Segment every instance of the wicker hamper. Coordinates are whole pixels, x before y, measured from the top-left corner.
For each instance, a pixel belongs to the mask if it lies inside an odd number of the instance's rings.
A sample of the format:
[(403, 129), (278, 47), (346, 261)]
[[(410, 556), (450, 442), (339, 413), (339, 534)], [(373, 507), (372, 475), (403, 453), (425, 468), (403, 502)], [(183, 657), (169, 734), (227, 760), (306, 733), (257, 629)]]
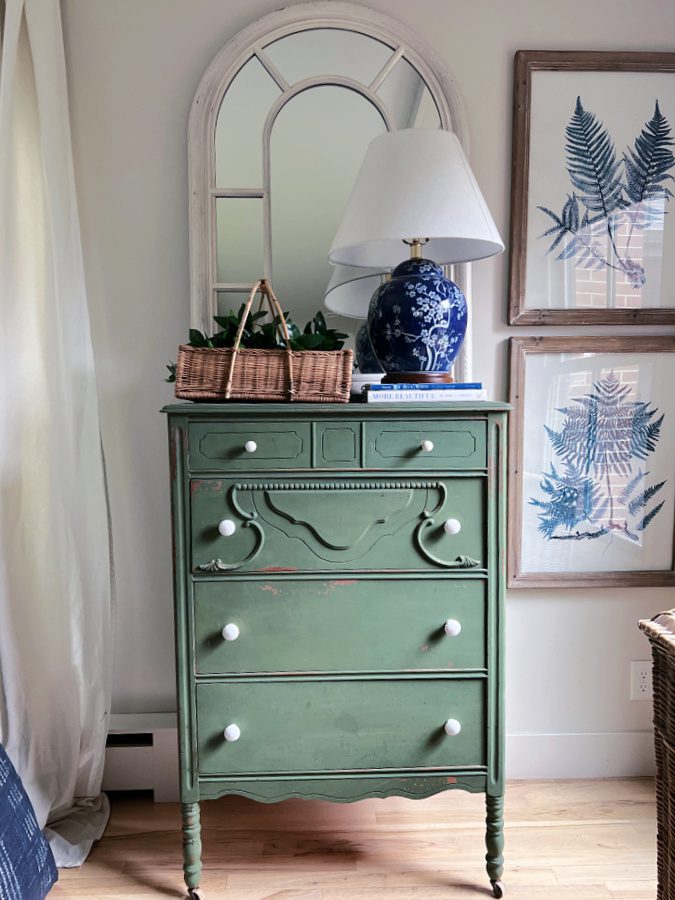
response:
[[(294, 351), (290, 349), (290, 339), (283, 313), (268, 282), (261, 280), (251, 290), (233, 347), (212, 349), (184, 345), (179, 347), (176, 371), (176, 398), (198, 401), (242, 400), (324, 402), (349, 402), (350, 394), (353, 354), (352, 350), (322, 351)], [(268, 303), (284, 342), (286, 349), (257, 349), (240, 347), (241, 338), (248, 313), (258, 290)]]
[(658, 900), (675, 900), (675, 609), (657, 616), (652, 620), (643, 620), (638, 624), (650, 639), (653, 655), (654, 727), (656, 764), (657, 822)]

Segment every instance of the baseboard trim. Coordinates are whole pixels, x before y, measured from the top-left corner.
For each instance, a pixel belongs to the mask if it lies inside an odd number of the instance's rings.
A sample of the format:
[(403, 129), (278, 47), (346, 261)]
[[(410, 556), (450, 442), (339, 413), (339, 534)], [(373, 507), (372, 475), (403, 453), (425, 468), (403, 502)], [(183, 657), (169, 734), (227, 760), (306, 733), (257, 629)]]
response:
[(655, 771), (653, 735), (651, 731), (630, 732), (529, 734), (525, 733), (508, 734), (506, 740), (506, 776), (511, 779), (529, 779), (548, 778), (553, 779), (651, 776)]
[(175, 713), (145, 713), (141, 714), (112, 714), (110, 724), (109, 735), (151, 735), (151, 740), (148, 745), (110, 746), (106, 747), (103, 790), (152, 790), (155, 802), (170, 802), (179, 800), (178, 758), (177, 747), (177, 726)]
[[(652, 731), (576, 733), (517, 733), (506, 735), (506, 778), (518, 780), (652, 776), (655, 771)], [(176, 715), (171, 713), (116, 714), (111, 717), (110, 733), (115, 734), (152, 734), (152, 746), (107, 747), (103, 790), (153, 790), (156, 802), (179, 800)]]

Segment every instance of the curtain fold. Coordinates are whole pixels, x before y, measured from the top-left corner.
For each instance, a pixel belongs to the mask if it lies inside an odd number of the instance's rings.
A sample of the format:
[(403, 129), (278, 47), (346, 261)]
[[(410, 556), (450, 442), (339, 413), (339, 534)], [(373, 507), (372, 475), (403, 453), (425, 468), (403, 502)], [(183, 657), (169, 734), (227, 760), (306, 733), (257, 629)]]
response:
[(79, 865), (106, 825), (108, 804), (100, 792), (112, 681), (112, 595), (108, 520), (93, 356), (74, 179), (63, 41), (59, 0), (0, 0), (2, 31), (0, 74), (0, 363), (3, 381), (0, 391), (0, 737), (29, 794), (41, 827), (46, 826), (59, 865)]

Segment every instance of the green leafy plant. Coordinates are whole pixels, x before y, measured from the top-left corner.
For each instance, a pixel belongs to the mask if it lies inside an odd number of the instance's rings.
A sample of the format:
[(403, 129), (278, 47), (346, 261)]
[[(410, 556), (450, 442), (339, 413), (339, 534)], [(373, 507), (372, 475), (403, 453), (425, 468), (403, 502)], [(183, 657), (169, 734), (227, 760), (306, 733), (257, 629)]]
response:
[[(337, 351), (341, 349), (348, 335), (328, 327), (322, 312), (318, 312), (301, 332), (286, 312), (284, 317), (289, 335), (291, 350)], [(263, 322), (268, 316), (267, 311), (261, 310), (255, 313), (249, 312), (242, 332), (240, 346), (244, 348), (257, 349), (285, 349), (285, 341), (278, 335), (283, 334), (278, 316)], [(188, 345), (194, 347), (215, 349), (233, 347), (245, 310), (245, 304), (242, 304), (237, 313), (230, 311), (226, 316), (214, 316), (214, 320), (221, 329), (209, 337), (196, 329), (190, 329)], [(172, 383), (176, 381), (176, 363), (167, 364), (169, 374), (165, 381)]]
[(301, 334), (294, 324), (287, 319), (287, 324), (289, 332), (291, 349), (298, 350), (316, 350), (329, 351), (341, 349), (347, 336), (347, 334), (328, 328), (323, 314), (319, 311), (311, 321), (307, 323)]

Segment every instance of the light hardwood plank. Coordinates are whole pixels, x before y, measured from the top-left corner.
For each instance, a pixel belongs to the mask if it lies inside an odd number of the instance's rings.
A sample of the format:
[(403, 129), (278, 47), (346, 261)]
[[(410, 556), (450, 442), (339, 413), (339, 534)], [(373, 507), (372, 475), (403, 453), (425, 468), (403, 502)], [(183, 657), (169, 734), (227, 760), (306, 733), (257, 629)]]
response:
[[(457, 791), (418, 801), (396, 798), (341, 805), (322, 802), (293, 800), (270, 806), (235, 797), (202, 804), (204, 859), (203, 887), (209, 900), (386, 900), (434, 900), (491, 896), (484, 868), (484, 797)], [(507, 788), (505, 882), (510, 900), (652, 900), (656, 892), (654, 785), (650, 779), (613, 779), (609, 780), (511, 783)], [(179, 806), (131, 797), (113, 797), (111, 822), (81, 870), (63, 870), (51, 896), (65, 900), (112, 900), (116, 898), (183, 897)]]

